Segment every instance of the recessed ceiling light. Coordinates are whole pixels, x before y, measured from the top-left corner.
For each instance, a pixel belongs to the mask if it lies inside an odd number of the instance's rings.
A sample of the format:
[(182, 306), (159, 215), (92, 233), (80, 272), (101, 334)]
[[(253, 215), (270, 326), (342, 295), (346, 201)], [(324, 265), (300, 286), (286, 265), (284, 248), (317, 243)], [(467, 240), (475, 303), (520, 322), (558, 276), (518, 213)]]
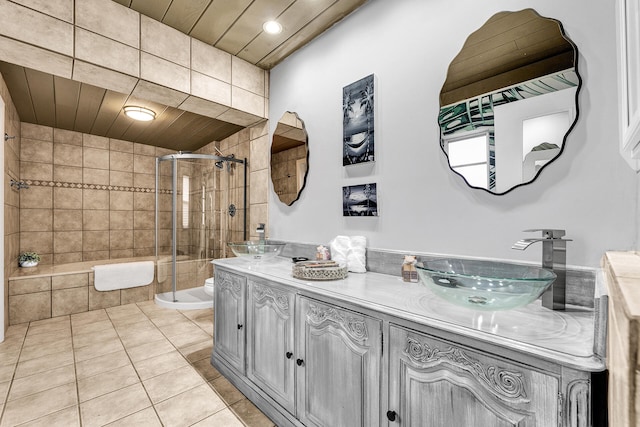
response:
[(135, 120), (142, 121), (149, 121), (154, 120), (156, 115), (154, 111), (144, 107), (134, 106), (125, 106), (123, 109), (125, 115)]
[(276, 21), (270, 20), (272, 21), (268, 21), (263, 24), (263, 29), (266, 33), (273, 34), (278, 34), (282, 32), (282, 25)]

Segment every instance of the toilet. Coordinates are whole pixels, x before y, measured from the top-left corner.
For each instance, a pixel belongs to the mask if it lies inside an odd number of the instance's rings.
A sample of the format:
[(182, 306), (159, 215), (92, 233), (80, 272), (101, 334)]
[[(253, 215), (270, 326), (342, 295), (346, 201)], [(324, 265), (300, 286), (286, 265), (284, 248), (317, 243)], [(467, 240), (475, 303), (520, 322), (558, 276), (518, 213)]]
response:
[(205, 293), (211, 296), (213, 296), (214, 292), (214, 278), (212, 277), (205, 279), (204, 289)]

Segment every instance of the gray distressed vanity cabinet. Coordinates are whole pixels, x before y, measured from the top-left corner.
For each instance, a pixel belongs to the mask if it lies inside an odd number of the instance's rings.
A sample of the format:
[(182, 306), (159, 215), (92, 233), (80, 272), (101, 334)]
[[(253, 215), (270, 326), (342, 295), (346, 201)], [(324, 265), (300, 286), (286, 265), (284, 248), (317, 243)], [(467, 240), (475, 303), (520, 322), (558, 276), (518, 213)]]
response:
[(279, 426), (451, 426), (586, 427), (592, 425), (590, 413), (590, 373), (517, 351), (423, 325), (385, 311), (378, 312), (367, 305), (354, 305), (352, 301), (298, 286), (290, 281), (222, 266), (216, 261), (215, 278), (215, 339), (212, 364)]

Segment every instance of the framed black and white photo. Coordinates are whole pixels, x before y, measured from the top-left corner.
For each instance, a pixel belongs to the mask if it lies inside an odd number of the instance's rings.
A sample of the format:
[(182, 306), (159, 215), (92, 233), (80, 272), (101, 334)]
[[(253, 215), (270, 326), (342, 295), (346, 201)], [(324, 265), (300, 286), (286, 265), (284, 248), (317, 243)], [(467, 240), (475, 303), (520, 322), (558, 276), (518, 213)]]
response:
[(343, 187), (343, 216), (378, 216), (377, 191), (377, 183), (369, 183), (365, 184), (352, 186), (347, 186)]
[(375, 87), (374, 82), (374, 75), (372, 74), (343, 88), (343, 166), (357, 164), (367, 162), (373, 162), (375, 159), (374, 146), (374, 98), (375, 100), (374, 91)]

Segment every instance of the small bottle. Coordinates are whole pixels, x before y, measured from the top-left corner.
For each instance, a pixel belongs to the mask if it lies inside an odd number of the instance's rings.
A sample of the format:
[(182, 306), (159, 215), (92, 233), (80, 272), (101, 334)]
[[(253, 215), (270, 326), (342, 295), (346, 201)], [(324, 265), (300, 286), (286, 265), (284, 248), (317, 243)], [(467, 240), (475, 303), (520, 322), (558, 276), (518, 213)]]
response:
[(403, 264), (401, 268), (401, 273), (403, 281), (408, 282), (418, 282), (418, 276), (417, 271), (415, 266), (416, 262), (416, 256), (405, 255)]
[(330, 260), (329, 248), (322, 246), (324, 245), (321, 245), (317, 247), (316, 258), (316, 260)]

